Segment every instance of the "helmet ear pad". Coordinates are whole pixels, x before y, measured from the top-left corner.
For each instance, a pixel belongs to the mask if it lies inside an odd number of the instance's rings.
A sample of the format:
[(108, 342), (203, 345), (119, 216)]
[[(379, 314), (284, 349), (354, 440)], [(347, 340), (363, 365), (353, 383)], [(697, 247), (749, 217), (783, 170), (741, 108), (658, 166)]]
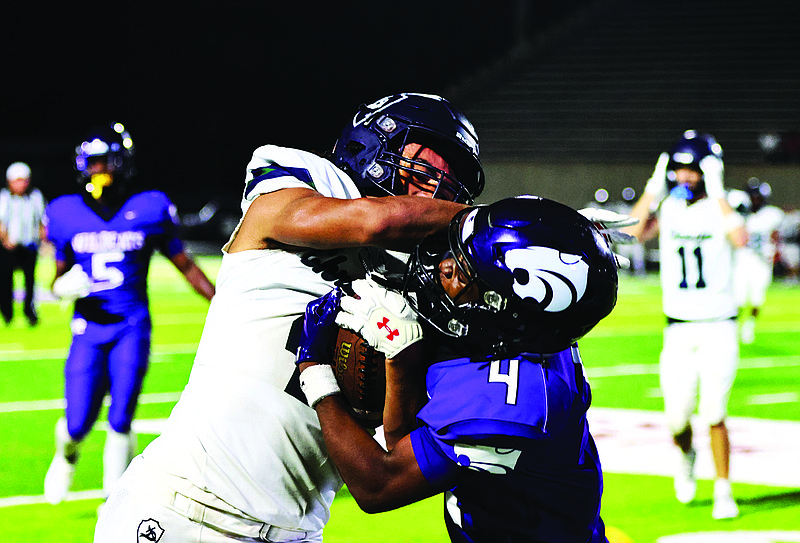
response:
[[(394, 168), (385, 163), (377, 163), (388, 142), (379, 137), (377, 133), (369, 128), (362, 125), (352, 129), (346, 130), (338, 141), (334, 150), (340, 165), (354, 180), (359, 188), (365, 195), (376, 196), (384, 196), (397, 193), (390, 190), (394, 188), (394, 183), (391, 179), (394, 174)], [(363, 181), (370, 178), (371, 182)]]

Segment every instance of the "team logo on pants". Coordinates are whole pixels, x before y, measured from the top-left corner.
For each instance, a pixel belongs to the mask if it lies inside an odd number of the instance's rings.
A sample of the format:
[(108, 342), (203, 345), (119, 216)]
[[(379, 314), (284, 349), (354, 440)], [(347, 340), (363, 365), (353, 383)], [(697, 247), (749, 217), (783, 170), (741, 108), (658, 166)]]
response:
[(160, 526), (159, 522), (153, 519), (142, 520), (137, 531), (137, 543), (156, 543), (160, 540), (164, 533), (164, 529)]

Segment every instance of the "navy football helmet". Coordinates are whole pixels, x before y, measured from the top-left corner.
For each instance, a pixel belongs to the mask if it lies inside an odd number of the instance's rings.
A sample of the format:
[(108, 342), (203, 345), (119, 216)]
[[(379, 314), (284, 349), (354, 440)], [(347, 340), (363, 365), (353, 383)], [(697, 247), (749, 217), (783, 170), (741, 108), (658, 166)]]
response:
[[(711, 134), (702, 134), (692, 130), (684, 132), (682, 138), (669, 150), (669, 160), (667, 168), (667, 188), (671, 192), (678, 187), (675, 170), (685, 168), (694, 170), (702, 174), (700, 163), (703, 158), (712, 155), (722, 159), (722, 148)], [(696, 190), (705, 194), (705, 186), (701, 181)], [(687, 200), (692, 198), (688, 195), (683, 195)]]
[(753, 177), (748, 180), (745, 190), (750, 199), (750, 211), (755, 212), (759, 210), (766, 205), (772, 193), (771, 186), (766, 182), (761, 182), (757, 177)]
[[(386, 97), (368, 105), (362, 105), (352, 120), (343, 130), (333, 149), (332, 161), (352, 178), (363, 194), (373, 196), (402, 195), (407, 191), (398, 174), (398, 170), (403, 169), (418, 175), (423, 173), (438, 183), (433, 197), (471, 204), (482, 191), (485, 182), (483, 169), (479, 157), (478, 138), (472, 125), (464, 115), (443, 98), (433, 95), (404, 93)], [(450, 165), (452, 176), (427, 164), (402, 157), (400, 153), (407, 143), (416, 143), (431, 148)]]
[[(129, 181), (134, 177), (136, 170), (134, 162), (135, 148), (130, 134), (121, 123), (112, 122), (107, 125), (92, 128), (83, 140), (75, 149), (75, 159), (74, 166), (77, 172), (78, 182), (82, 189), (98, 200), (103, 195), (114, 198), (122, 195), (127, 191)], [(92, 175), (89, 169), (90, 164), (100, 160), (106, 161), (110, 175)]]
[[(566, 349), (586, 334), (616, 306), (618, 281), (617, 262), (606, 240), (593, 223), (571, 208), (551, 200), (528, 196), (501, 200), (491, 205), (466, 209), (455, 216), (446, 235), (427, 238), (418, 246), (409, 263), (403, 294), (421, 318), (445, 335), (468, 343), (472, 353), (488, 356), (526, 352), (547, 355)], [(451, 256), (470, 283), (460, 292), (465, 292), (473, 283), (479, 286), (480, 300), (465, 303), (449, 296), (440, 282), (439, 263)]]

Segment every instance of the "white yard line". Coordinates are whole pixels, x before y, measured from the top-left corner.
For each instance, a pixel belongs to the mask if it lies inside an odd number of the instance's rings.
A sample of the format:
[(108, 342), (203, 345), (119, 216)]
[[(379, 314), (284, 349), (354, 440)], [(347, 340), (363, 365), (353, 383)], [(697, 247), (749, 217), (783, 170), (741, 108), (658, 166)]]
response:
[[(46, 400), (7, 402), (0, 403), (0, 413), (7, 413), (50, 410), (60, 410), (64, 409), (64, 399), (55, 399), (51, 400)], [(148, 404), (176, 402), (180, 396), (180, 392), (168, 392), (166, 393), (147, 393), (139, 395), (139, 404)], [(104, 401), (104, 405), (108, 406), (110, 401), (107, 395)]]
[[(138, 419), (133, 421), (133, 431), (138, 434), (160, 434), (165, 424), (167, 419)], [(19, 505), (42, 504), (47, 503), (42, 495), (33, 495), (29, 496), (13, 496), (0, 498), (0, 508)], [(104, 497), (102, 489), (97, 489), (93, 490), (89, 490), (69, 492), (65, 501), (73, 501), (91, 499), (101, 499)], [(100, 425), (100, 430), (109, 431), (108, 423), (104, 423)]]
[[(64, 360), (69, 352), (66, 348), (54, 349), (26, 349), (23, 345), (17, 344), (4, 344), (0, 349), (0, 363), (5, 362), (11, 362), (35, 360)], [(151, 357), (153, 362), (159, 362), (158, 358), (169, 355), (180, 354), (195, 354), (197, 347), (197, 343), (192, 344), (183, 344), (163, 345), (159, 348), (152, 351)]]
[[(628, 410), (604, 408), (590, 408), (589, 423), (598, 448), (604, 472), (672, 476), (675, 450), (662, 413), (653, 411)], [(796, 459), (800, 457), (800, 422), (780, 421), (748, 418), (732, 417), (727, 420), (732, 443), (731, 478), (734, 483), (739, 482), (800, 489), (800, 470), (796, 469)], [(700, 479), (713, 479), (713, 469), (707, 430), (695, 426), (696, 445), (698, 450), (696, 472)], [(165, 419), (146, 420), (134, 420), (134, 429), (137, 433), (159, 434), (165, 423)], [(42, 496), (0, 497), (0, 507), (32, 503), (45, 503)], [(68, 500), (102, 498), (101, 490), (69, 493)]]
[[(591, 364), (587, 365), (586, 370), (587, 375), (590, 379), (595, 378), (615, 377), (637, 375), (654, 375), (658, 374), (658, 363), (652, 363), (650, 364), (627, 364), (614, 366), (600, 367), (592, 367)], [(791, 356), (754, 358), (750, 358), (742, 359), (739, 364), (739, 369), (744, 370), (785, 367), (791, 367), (800, 366), (800, 356), (796, 355)]]
[[(658, 475), (672, 477), (676, 463), (676, 450), (662, 412), (600, 408), (590, 408), (588, 417), (591, 430), (596, 442), (604, 472)], [(800, 470), (796, 469), (797, 458), (800, 458), (800, 422), (734, 417), (729, 417), (726, 421), (729, 430), (732, 449), (730, 475), (732, 481), (781, 487), (800, 488)], [(711, 457), (708, 429), (693, 424), (697, 454), (696, 471), (699, 479), (714, 479), (713, 461)]]

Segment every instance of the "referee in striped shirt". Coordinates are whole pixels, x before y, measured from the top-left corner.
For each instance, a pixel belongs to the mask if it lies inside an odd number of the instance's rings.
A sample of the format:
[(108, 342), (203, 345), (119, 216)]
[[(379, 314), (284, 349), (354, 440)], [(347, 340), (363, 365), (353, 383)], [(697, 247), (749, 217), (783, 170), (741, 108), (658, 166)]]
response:
[(13, 272), (18, 268), (23, 271), (25, 282), (24, 313), (32, 327), (38, 323), (34, 302), (35, 271), (39, 246), (44, 235), (42, 222), (45, 206), (44, 197), (38, 189), (32, 187), (30, 181), (31, 171), (28, 165), (22, 162), (15, 162), (9, 166), (6, 172), (7, 188), (0, 189), (0, 311), (6, 324), (10, 324), (13, 318)]

